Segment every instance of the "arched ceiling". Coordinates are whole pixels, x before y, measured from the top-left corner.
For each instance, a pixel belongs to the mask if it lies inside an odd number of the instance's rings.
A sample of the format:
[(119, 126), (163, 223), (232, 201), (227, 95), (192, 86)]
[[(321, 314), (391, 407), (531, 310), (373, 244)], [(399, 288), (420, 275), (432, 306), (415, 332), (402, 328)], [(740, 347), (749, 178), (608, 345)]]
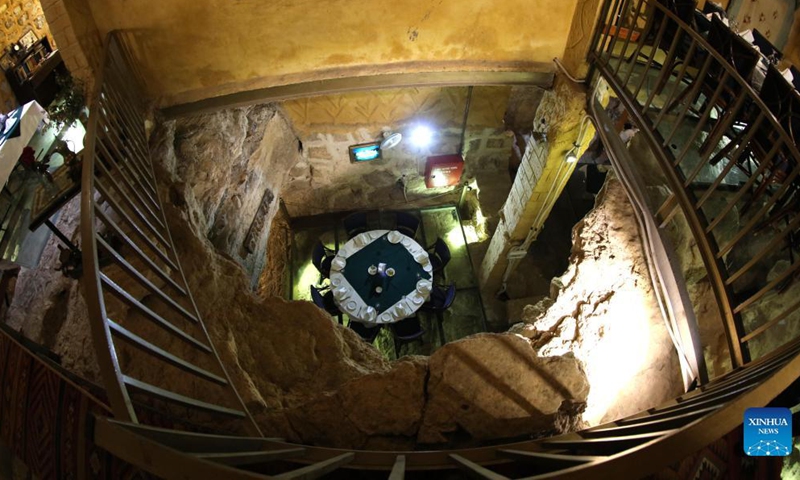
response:
[(243, 91), (320, 80), (394, 73), (435, 72), (552, 71), (551, 59), (564, 53), (577, 0), (332, 0), (312, 2), (305, 0), (229, 0), (224, 2), (208, 0), (87, 0), (101, 36), (114, 29), (124, 30), (131, 48), (140, 60), (150, 93), (159, 98), (161, 106), (178, 104)]

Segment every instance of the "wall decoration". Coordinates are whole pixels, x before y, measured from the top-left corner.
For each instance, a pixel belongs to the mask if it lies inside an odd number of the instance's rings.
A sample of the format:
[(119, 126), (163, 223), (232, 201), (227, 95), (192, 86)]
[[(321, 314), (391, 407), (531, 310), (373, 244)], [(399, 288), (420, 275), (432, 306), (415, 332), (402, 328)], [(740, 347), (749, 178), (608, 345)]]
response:
[(26, 49), (30, 48), (32, 45), (38, 41), (38, 37), (36, 35), (32, 30), (28, 30), (20, 37), (19, 42), (22, 47)]

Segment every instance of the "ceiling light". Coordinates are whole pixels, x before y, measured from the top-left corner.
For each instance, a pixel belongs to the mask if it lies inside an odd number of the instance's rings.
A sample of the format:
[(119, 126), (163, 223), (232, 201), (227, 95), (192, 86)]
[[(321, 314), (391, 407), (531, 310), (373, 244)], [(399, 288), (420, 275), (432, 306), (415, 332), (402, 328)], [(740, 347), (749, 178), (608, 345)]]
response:
[(418, 147), (424, 147), (428, 146), (431, 142), (433, 135), (433, 131), (429, 127), (422, 125), (415, 127), (411, 134), (411, 139), (412, 143)]
[(566, 162), (569, 163), (576, 163), (578, 159), (577, 155), (578, 151), (578, 146), (575, 142), (573, 145), (571, 149), (567, 152), (566, 157)]

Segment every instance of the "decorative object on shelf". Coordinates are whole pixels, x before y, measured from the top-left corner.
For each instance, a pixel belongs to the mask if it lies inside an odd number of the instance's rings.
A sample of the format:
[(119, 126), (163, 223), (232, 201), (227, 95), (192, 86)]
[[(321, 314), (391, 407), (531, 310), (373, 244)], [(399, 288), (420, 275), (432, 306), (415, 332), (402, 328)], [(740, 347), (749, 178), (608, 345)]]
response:
[(73, 124), (82, 114), (85, 108), (86, 101), (85, 88), (84, 82), (69, 75), (56, 74), (56, 82), (60, 88), (54, 100), (48, 108), (48, 114), (54, 128), (60, 129)]
[(29, 29), (19, 38), (18, 44), (22, 49), (27, 50), (29, 49), (39, 40), (34, 31)]

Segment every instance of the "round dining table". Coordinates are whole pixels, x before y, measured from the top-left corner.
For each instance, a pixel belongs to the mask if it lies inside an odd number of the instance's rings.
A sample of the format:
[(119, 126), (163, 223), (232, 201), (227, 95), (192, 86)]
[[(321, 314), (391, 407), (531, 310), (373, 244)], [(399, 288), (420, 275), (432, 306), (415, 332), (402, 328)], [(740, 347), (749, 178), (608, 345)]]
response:
[(427, 251), (411, 238), (395, 230), (373, 230), (356, 235), (341, 247), (332, 261), (330, 279), (335, 303), (350, 319), (371, 326), (393, 323), (412, 316), (429, 297), (432, 287), (433, 269)]

